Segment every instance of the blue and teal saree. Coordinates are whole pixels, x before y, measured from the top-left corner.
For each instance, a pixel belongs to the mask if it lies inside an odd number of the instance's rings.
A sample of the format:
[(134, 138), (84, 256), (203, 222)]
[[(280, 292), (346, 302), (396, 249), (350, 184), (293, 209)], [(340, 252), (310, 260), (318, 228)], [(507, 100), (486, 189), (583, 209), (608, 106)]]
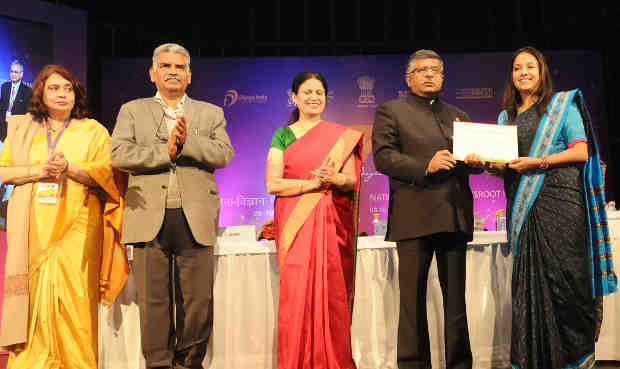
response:
[[(519, 114), (511, 124), (518, 125), (519, 156), (542, 157), (563, 151), (579, 142), (587, 142), (589, 154), (588, 162), (555, 166), (543, 171), (534, 171), (521, 174), (509, 169), (504, 175), (509, 221), (508, 236), (514, 255), (512, 286), (513, 312), (511, 359), (513, 368), (591, 368), (594, 364), (594, 347), (597, 324), (597, 298), (617, 290), (617, 279), (613, 271), (606, 215), (604, 209), (605, 198), (600, 165), (600, 159), (589, 113), (579, 89), (555, 94), (543, 116), (539, 116), (534, 106)], [(498, 120), (500, 124), (506, 124), (507, 116), (503, 111)]]

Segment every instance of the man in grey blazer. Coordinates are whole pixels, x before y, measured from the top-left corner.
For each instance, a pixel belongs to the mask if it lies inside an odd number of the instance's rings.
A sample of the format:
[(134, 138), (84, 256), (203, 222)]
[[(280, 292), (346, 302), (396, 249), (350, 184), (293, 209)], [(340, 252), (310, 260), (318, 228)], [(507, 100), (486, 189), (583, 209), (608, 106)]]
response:
[(212, 296), (214, 264), (213, 247), (216, 241), (220, 201), (214, 173), (215, 169), (226, 167), (235, 155), (225, 128), (226, 122), (221, 107), (189, 98), (185, 92), (191, 82), (190, 55), (186, 49), (176, 44), (164, 44), (154, 50), (150, 77), (157, 89), (156, 96), (130, 101), (121, 107), (112, 136), (111, 157), (113, 166), (128, 173), (128, 186), (125, 197), (122, 237), (122, 243), (134, 245), (134, 270), (137, 284), (140, 315), (142, 347), (148, 368), (201, 368), (213, 323), (213, 300)]

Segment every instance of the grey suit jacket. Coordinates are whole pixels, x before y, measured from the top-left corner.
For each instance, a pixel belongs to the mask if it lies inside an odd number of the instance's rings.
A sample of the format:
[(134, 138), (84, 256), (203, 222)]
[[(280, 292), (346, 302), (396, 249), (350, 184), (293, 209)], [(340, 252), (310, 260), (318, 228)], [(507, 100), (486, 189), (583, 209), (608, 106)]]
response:
[(122, 243), (150, 242), (155, 238), (162, 226), (166, 204), (166, 196), (170, 169), (176, 166), (177, 177), (183, 210), (195, 240), (201, 245), (214, 245), (216, 240), (220, 205), (220, 200), (214, 174), (215, 169), (226, 167), (234, 156), (234, 151), (225, 129), (226, 123), (222, 109), (212, 104), (187, 98), (184, 107), (184, 114), (187, 124), (187, 139), (176, 162), (171, 162), (167, 147), (168, 132), (165, 124), (161, 105), (152, 97), (130, 101), (121, 107), (112, 136), (111, 153), (112, 166), (129, 173), (123, 220)]

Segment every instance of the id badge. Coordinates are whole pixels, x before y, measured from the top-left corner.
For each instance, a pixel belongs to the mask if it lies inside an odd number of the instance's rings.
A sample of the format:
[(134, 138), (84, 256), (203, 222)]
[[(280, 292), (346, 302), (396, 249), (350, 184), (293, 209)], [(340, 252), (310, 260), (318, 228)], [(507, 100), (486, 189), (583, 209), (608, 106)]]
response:
[(57, 198), (59, 186), (58, 183), (50, 182), (39, 182), (37, 190), (37, 202), (42, 203), (54, 204), (58, 202)]

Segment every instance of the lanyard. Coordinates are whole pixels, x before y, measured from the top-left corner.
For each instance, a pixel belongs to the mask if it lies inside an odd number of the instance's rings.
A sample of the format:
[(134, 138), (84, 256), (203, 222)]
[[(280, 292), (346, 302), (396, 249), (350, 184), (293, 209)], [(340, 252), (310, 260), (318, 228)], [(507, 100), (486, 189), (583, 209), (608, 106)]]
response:
[(48, 155), (54, 152), (57, 145), (65, 129), (69, 126), (71, 118), (70, 116), (64, 123), (63, 127), (62, 128), (58, 133), (52, 144), (50, 124), (46, 119), (47, 133)]

